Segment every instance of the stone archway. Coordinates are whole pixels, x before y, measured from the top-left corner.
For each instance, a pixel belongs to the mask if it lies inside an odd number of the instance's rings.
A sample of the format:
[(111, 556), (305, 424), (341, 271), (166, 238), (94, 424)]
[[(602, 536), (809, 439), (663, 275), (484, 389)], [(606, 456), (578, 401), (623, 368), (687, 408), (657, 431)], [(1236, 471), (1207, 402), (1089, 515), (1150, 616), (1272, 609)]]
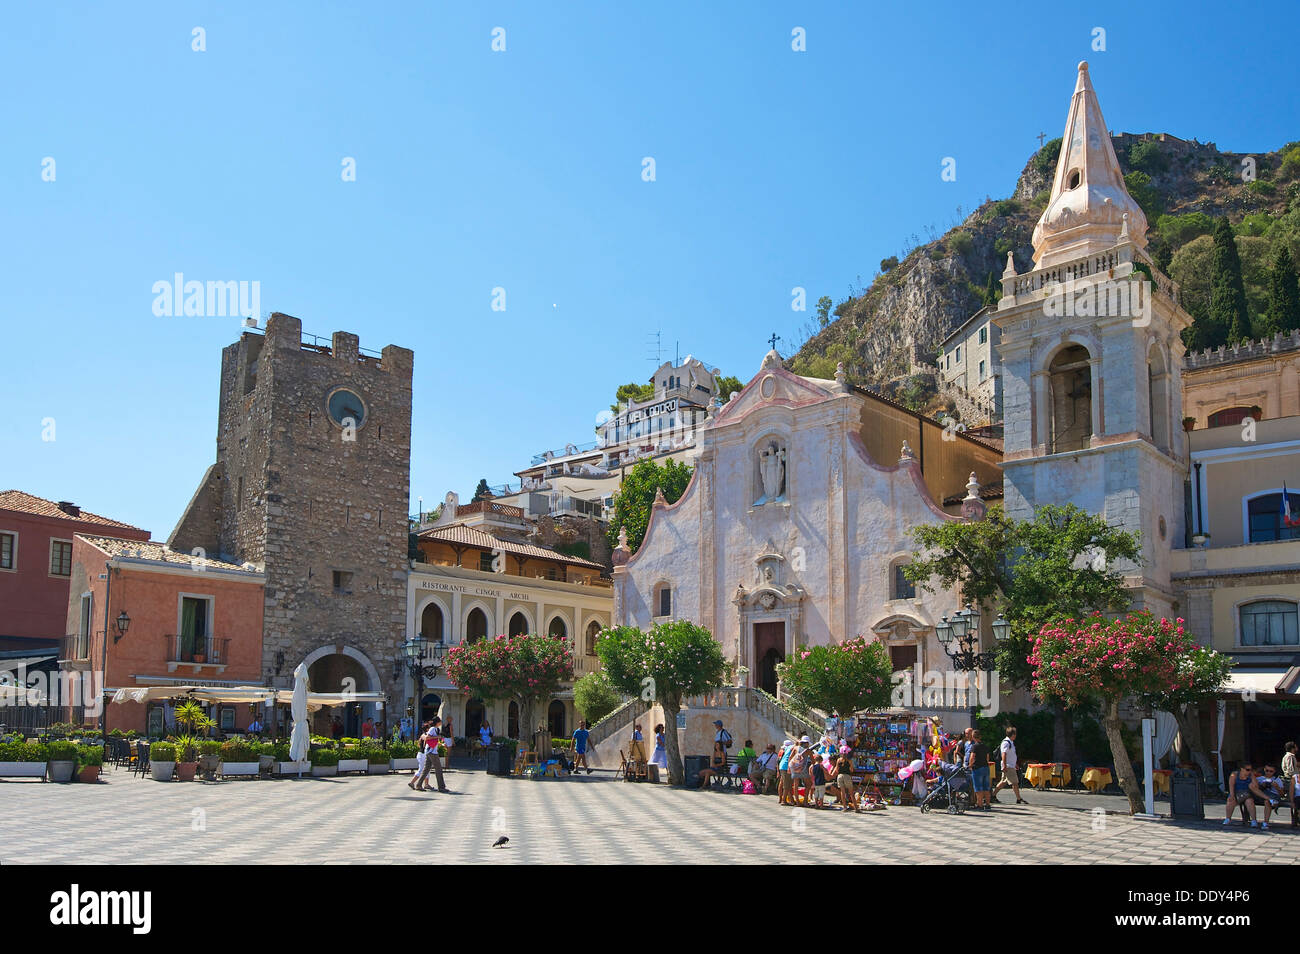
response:
[[(311, 692), (344, 692), (350, 687), (357, 691), (383, 691), (383, 684), (375, 667), (364, 653), (350, 646), (336, 644), (317, 648), (302, 660), (307, 667)], [(373, 703), (353, 703), (341, 708), (317, 710), (311, 719), (312, 731), (316, 734), (329, 735), (333, 716), (338, 715), (344, 723), (344, 736), (359, 737), (361, 723), (368, 717), (382, 721), (383, 713), (380, 707)]]

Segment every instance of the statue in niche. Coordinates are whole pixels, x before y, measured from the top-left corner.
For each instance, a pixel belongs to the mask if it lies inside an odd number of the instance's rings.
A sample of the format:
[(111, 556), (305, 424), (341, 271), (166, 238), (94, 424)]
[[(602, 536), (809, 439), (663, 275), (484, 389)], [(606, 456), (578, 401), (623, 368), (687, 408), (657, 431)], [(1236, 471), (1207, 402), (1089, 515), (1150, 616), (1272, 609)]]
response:
[(783, 500), (785, 495), (785, 463), (786, 451), (773, 442), (760, 454), (759, 469), (763, 494), (755, 503), (756, 506)]

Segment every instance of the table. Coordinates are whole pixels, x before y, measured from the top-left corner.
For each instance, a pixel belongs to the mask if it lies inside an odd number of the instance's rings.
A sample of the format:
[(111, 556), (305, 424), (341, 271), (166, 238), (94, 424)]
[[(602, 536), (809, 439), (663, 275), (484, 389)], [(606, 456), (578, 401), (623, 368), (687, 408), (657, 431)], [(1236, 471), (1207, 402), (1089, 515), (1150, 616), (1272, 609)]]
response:
[[(1065, 763), (1030, 763), (1024, 767), (1023, 772), (1024, 776), (1036, 789), (1040, 791), (1050, 784), (1062, 788), (1069, 784), (1072, 778), (1070, 766)], [(1059, 767), (1061, 774), (1055, 777), (1052, 772)]]
[(1112, 782), (1111, 769), (1103, 767), (1086, 767), (1081, 778), (1084, 786), (1094, 793), (1100, 791)]
[(1170, 794), (1171, 770), (1163, 769), (1157, 769), (1153, 771), (1154, 786), (1156, 794)]

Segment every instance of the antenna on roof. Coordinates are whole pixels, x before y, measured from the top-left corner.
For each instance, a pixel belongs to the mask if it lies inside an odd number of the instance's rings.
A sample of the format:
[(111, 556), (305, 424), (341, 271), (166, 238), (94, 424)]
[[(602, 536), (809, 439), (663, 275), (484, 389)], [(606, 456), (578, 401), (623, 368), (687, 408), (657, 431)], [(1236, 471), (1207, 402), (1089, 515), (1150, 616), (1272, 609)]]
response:
[(652, 340), (650, 347), (653, 353), (651, 359), (657, 367), (662, 364), (662, 353), (661, 332), (657, 331), (649, 335)]

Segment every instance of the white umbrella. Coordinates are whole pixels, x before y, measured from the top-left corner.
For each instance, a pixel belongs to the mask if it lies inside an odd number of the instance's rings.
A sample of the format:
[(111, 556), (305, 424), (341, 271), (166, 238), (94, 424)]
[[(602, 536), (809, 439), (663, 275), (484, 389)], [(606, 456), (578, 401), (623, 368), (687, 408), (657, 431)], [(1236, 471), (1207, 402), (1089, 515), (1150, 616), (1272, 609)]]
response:
[(306, 665), (300, 663), (294, 672), (294, 687), (291, 708), (293, 724), (290, 746), (290, 759), (295, 762), (301, 762), (306, 759), (309, 749), (308, 708), (308, 674)]

